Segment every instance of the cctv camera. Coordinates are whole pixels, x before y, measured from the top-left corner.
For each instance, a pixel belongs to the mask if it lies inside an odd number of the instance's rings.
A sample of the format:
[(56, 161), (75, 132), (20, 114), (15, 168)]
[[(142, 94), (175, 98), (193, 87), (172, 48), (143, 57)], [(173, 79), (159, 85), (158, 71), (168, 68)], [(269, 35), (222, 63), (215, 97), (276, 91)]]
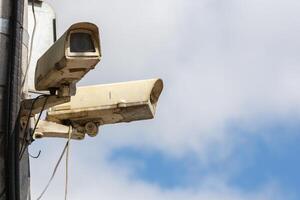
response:
[(163, 81), (160, 79), (149, 79), (151, 80), (146, 80), (109, 84), (84, 87), (79, 87), (76, 95), (71, 97), (71, 101), (67, 103), (50, 108), (47, 114), (46, 120), (65, 125), (72, 125), (77, 129), (92, 135), (97, 134), (98, 129), (96, 128), (100, 125), (124, 122), (129, 122), (137, 120), (151, 119), (154, 117), (158, 100), (163, 88)]
[(99, 33), (97, 26), (91, 23), (82, 22), (74, 24), (43, 54), (38, 60), (35, 73), (35, 89), (41, 91), (48, 90), (52, 93), (58, 92), (58, 96), (70, 96), (75, 95), (76, 90), (75, 85), (87, 72), (94, 68), (96, 64), (100, 61), (101, 55)]

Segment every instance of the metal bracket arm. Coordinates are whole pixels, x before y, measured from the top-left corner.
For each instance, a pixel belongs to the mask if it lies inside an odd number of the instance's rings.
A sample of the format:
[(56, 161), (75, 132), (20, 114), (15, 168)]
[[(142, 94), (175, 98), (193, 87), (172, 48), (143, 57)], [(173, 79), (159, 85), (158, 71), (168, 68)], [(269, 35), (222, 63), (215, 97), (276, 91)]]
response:
[(61, 104), (66, 103), (70, 101), (70, 97), (59, 97), (54, 95), (52, 96), (44, 96), (37, 99), (26, 99), (22, 101), (21, 106), (21, 116), (26, 116), (30, 115), (32, 116), (41, 112), (44, 107), (44, 111), (45, 110), (51, 107)]
[(59, 124), (52, 122), (41, 120), (38, 124), (34, 134), (33, 137), (35, 139), (43, 138), (47, 137), (64, 138), (68, 138), (69, 136), (69, 132), (71, 132), (71, 139), (75, 139), (79, 140), (84, 139), (85, 133), (82, 133), (75, 129), (70, 126), (67, 126)]

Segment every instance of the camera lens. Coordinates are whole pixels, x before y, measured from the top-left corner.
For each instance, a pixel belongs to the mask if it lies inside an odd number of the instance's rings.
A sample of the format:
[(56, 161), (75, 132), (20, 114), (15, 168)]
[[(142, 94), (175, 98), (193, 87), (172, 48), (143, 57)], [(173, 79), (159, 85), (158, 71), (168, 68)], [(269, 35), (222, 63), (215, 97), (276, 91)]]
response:
[(95, 52), (95, 49), (91, 35), (88, 33), (82, 33), (78, 32), (76, 33), (72, 33), (70, 36), (70, 52)]

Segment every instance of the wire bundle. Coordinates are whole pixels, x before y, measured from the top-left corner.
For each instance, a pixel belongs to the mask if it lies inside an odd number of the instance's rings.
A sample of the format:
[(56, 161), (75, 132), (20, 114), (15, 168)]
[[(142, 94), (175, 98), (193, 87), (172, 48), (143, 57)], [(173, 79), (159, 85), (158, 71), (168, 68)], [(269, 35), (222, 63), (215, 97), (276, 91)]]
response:
[(60, 156), (55, 166), (52, 174), (46, 186), (42, 192), (37, 199), (38, 200), (40, 200), (43, 196), (45, 192), (46, 192), (52, 181), (55, 176), (56, 173), (59, 165), (65, 153), (66, 153), (66, 171), (65, 188), (65, 200), (67, 199), (68, 180), (68, 167), (69, 153), (69, 149), (71, 137), (72, 133), (71, 126), (69, 126), (68, 137), (68, 139)]

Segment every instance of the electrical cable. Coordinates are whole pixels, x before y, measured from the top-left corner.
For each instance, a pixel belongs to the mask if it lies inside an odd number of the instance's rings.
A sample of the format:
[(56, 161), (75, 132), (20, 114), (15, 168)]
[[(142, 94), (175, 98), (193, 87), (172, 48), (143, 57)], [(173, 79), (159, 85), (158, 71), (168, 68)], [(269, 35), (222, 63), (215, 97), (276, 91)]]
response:
[(23, 74), (23, 80), (21, 84), (21, 89), (23, 89), (26, 79), (26, 78), (28, 74), (28, 70), (31, 62), (32, 56), (32, 52), (34, 41), (35, 34), (36, 30), (37, 20), (34, 6), (35, 4), (35, 0), (32, 0), (31, 10), (32, 8), (34, 22), (33, 27), (31, 38), (30, 44), (29, 55), (27, 61), (27, 66), (25, 72), (25, 74)]
[(39, 158), (40, 154), (41, 154), (41, 150), (40, 149), (37, 156), (34, 156), (29, 153), (29, 155), (30, 157), (35, 159)]
[[(69, 144), (71, 137), (70, 138), (71, 132), (70, 134), (71, 130), (71, 126), (69, 126), (69, 130), (68, 132), (69, 136), (68, 140), (65, 145), (63, 150), (56, 164), (52, 174), (46, 186), (40, 195), (37, 199), (38, 200), (40, 200), (44, 194), (47, 190), (55, 175), (57, 171), (59, 165), (69, 145)], [(66, 198), (66, 193), (65, 196)]]
[(66, 170), (65, 185), (65, 200), (67, 200), (68, 182), (68, 172), (69, 166), (68, 168), (69, 154), (70, 144), (72, 132), (71, 130), (71, 126), (69, 126), (68, 135), (68, 145), (66, 155)]
[[(17, 126), (20, 120), (21, 109), (20, 108), (18, 112), (17, 119), (15, 120), (15, 124), (13, 130), (14, 131), (12, 131), (10, 136), (16, 133), (14, 132), (17, 130)], [(0, 194), (0, 200), (1, 200), (4, 195), (6, 191), (6, 188), (4, 188)]]
[[(47, 97), (46, 98), (44, 102), (43, 106), (40, 112), (36, 122), (34, 126), (34, 128), (30, 136), (30, 140), (32, 140), (32, 137), (40, 120), (43, 112), (47, 103), (49, 96), (50, 95), (42, 95)], [(21, 154), (19, 156), (19, 160), (21, 160), (25, 151), (27, 146), (28, 146), (28, 143), (26, 147), (25, 145), (23, 149), (21, 149)], [(27, 137), (27, 133), (26, 135), (25, 140), (26, 142)]]
[[(27, 135), (27, 132), (26, 132), (28, 127), (30, 119), (32, 112), (33, 107), (36, 101), (43, 96), (45, 95), (41, 95), (37, 97), (32, 101), (32, 102), (29, 113), (27, 118), (26, 123), (24, 130), (24, 133), (21, 135), (23, 135), (23, 139), (22, 144), (20, 149), (22, 150), (18, 153), (20, 154), (22, 152), (24, 144), (25, 144), (27, 137), (28, 133)], [(25, 136), (25, 131), (26, 133), (26, 134)]]
[[(25, 130), (25, 132), (28, 126), (30, 117), (33, 107), (33, 106), (37, 99), (41, 97), (41, 96), (45, 96), (46, 98), (44, 102), (43, 106), (40, 112), (36, 122), (34, 126), (34, 128), (30, 136), (31, 141), (32, 139), (32, 137), (41, 118), (43, 112), (47, 103), (49, 96), (50, 95), (41, 95), (39, 96), (35, 99), (34, 100), (32, 104), (31, 103), (30, 115), (27, 117), (29, 118), (27, 122), (27, 125)], [(25, 135), (27, 136), (24, 136), (23, 141), (23, 142), (25, 141), (25, 143), (22, 144), (22, 146), (19, 156), (19, 160), (21, 160), (25, 151), (27, 146), (25, 145), (26, 141), (27, 137), (28, 134)], [(25, 139), (24, 141), (24, 137)], [(23, 147), (24, 145), (24, 149)]]
[[(33, 107), (36, 102), (39, 98), (43, 97), (45, 95), (41, 95), (37, 97), (36, 97), (32, 102), (29, 113), (27, 118), (26, 123), (24, 130), (25, 131), (26, 131), (28, 127), (30, 119), (32, 112)], [(25, 132), (23, 134), (23, 139), (21, 147), (21, 149), (20, 154), (26, 141), (27, 137), (28, 134), (27, 133), (25, 137)]]
[(32, 137), (37, 127), (38, 123), (40, 120), (42, 113), (44, 110), (48, 100), (49, 96), (50, 95), (47, 95), (42, 108), (40, 112), (36, 123), (35, 124), (34, 129), (33, 129), (31, 137)]
[[(31, 105), (30, 110), (27, 121), (25, 130), (28, 128), (29, 121), (32, 111), (34, 105), (36, 101), (40, 98), (44, 96), (49, 96), (47, 95), (41, 95), (37, 97), (36, 97), (33, 101)], [(17, 125), (19, 122), (20, 121), (21, 109), (19, 109), (16, 121), (15, 122), (14, 128), (11, 134), (12, 135), (14, 134), (17, 129)], [(5, 187), (1, 193), (0, 192), (0, 200), (4, 196), (6, 189)], [(24, 142), (27, 142), (26, 141), (26, 140), (24, 141), (24, 139), (28, 136), (26, 135), (27, 136), (23, 138), (22, 148), (21, 149), (23, 148)], [(41, 152), (39, 151), (38, 155), (35, 157), (39, 157), (39, 156)]]
[(20, 132), (19, 130), (20, 126), (19, 122), (15, 123), (17, 117), (16, 115), (18, 111), (19, 107), (20, 99), (20, 86), (18, 83), (20, 79), (21, 71), (22, 59), (22, 45), (24, 10), (24, 0), (10, 0), (10, 6), (4, 6), (3, 8), (7, 10), (10, 13), (9, 34), (7, 49), (8, 54), (7, 58), (8, 60), (6, 84), (6, 95), (4, 101), (4, 111), (5, 115), (3, 121), (3, 127), (6, 133), (7, 132), (6, 136), (5, 153), (5, 161), (4, 165), (5, 169), (6, 189), (6, 198), (11, 199), (20, 200), (20, 186), (21, 188), (20, 179), (20, 164), (18, 159), (19, 147), (19, 136)]
[(72, 133), (72, 128), (73, 127), (69, 126), (68, 135), (68, 145), (66, 155), (66, 175), (65, 179), (66, 177), (65, 184), (65, 200), (67, 200), (68, 183), (69, 176), (69, 174), (68, 176), (69, 172), (69, 166), (68, 161), (69, 163), (69, 157), (70, 145)]

